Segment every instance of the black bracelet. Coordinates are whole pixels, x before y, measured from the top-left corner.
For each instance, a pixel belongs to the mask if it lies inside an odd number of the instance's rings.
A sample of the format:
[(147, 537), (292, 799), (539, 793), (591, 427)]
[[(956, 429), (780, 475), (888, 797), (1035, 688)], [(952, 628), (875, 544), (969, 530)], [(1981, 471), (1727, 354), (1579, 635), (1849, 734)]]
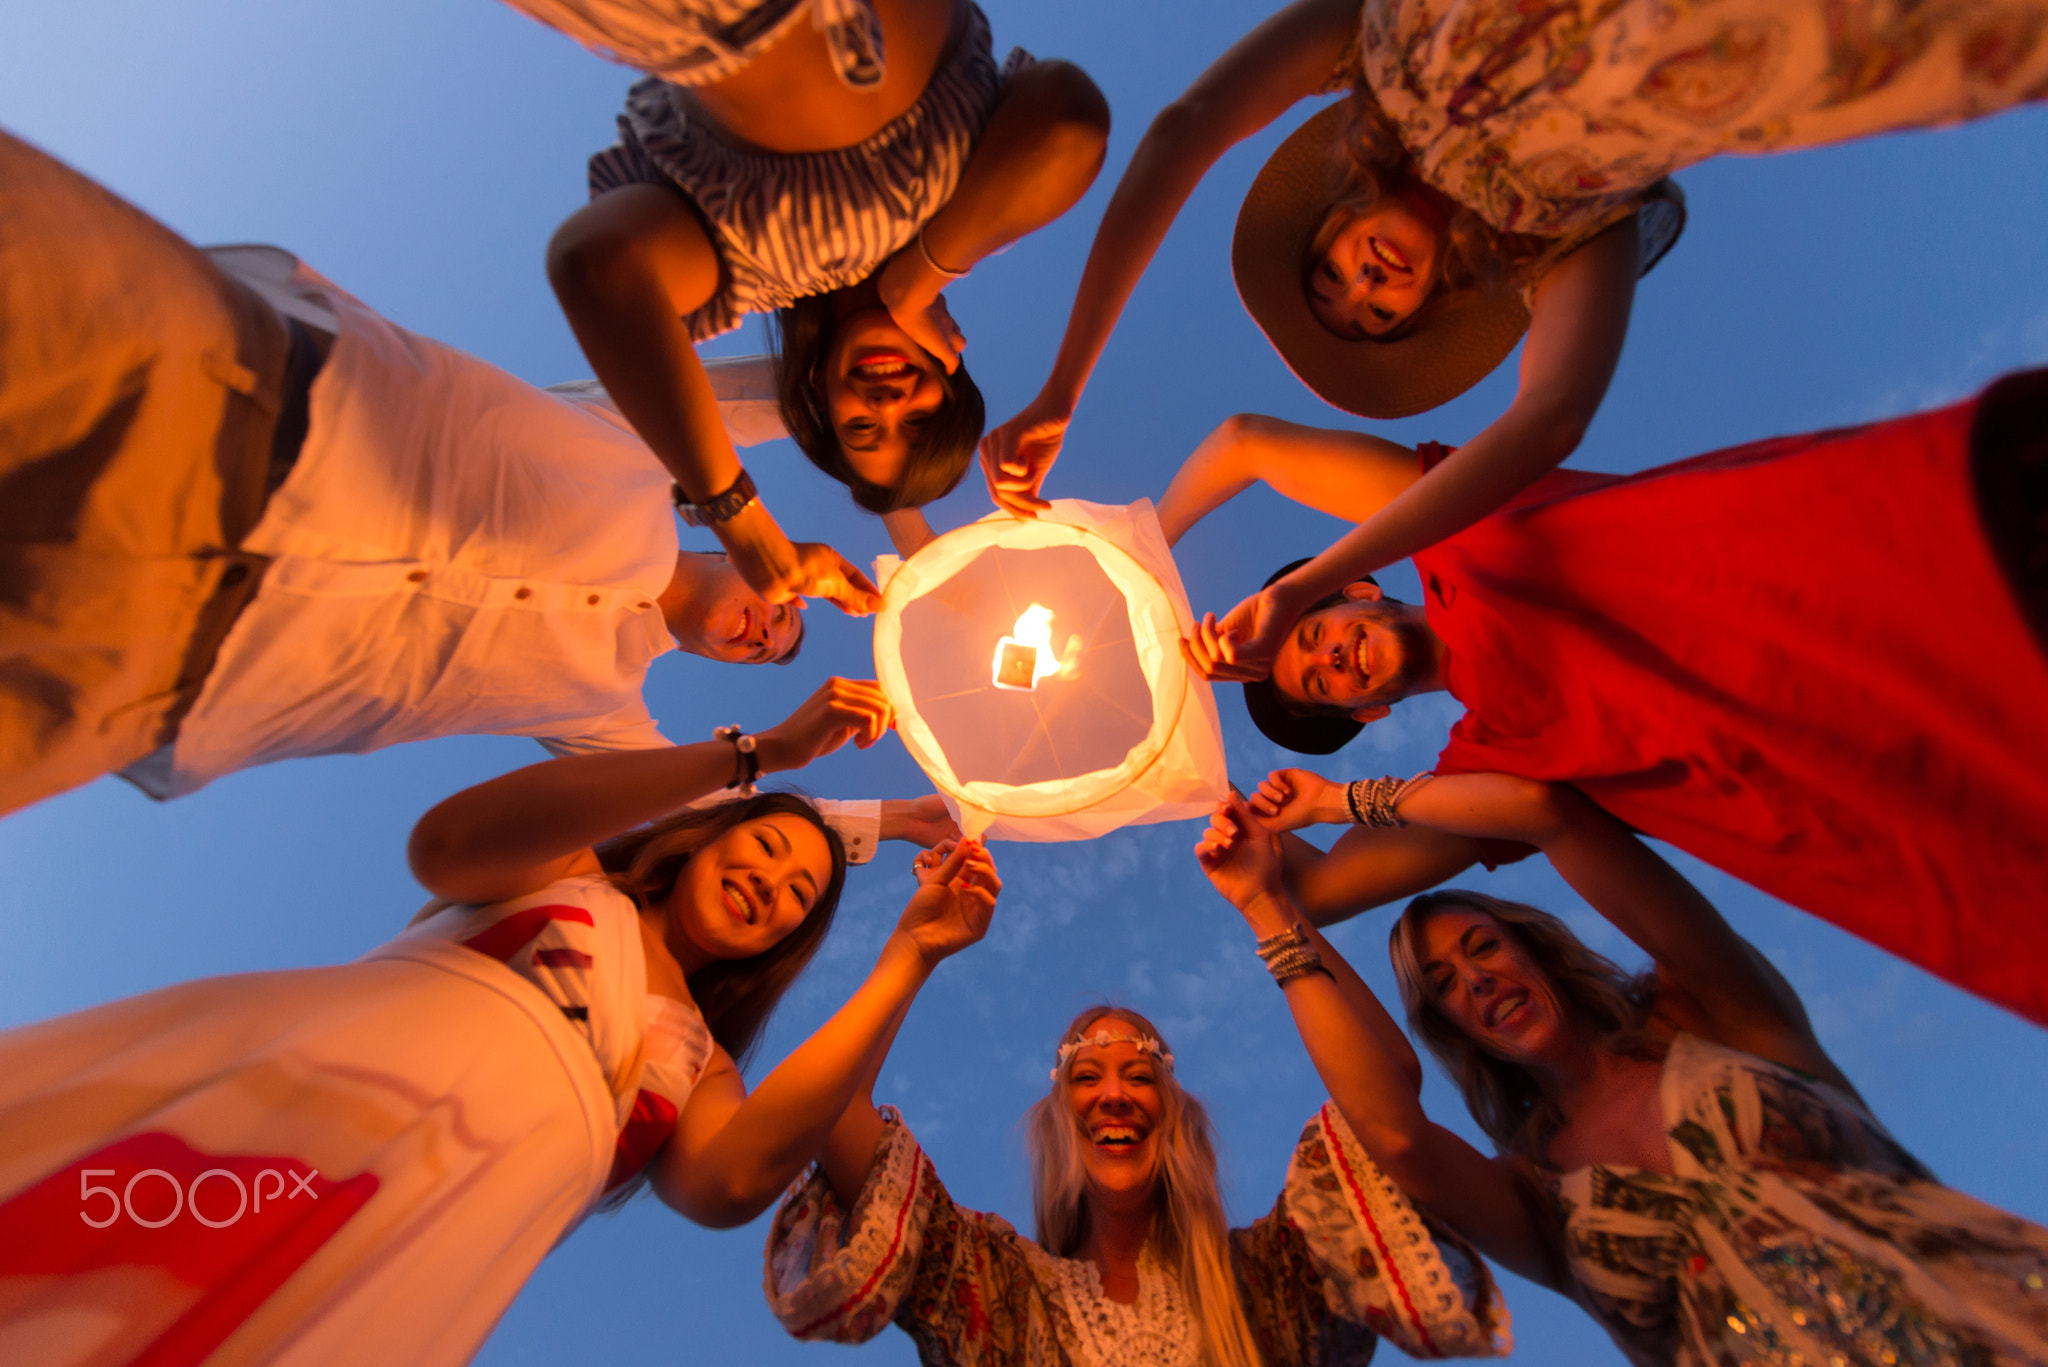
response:
[(684, 522), (691, 526), (714, 527), (732, 519), (757, 498), (757, 489), (748, 472), (742, 467), (737, 478), (727, 489), (699, 504), (691, 504), (679, 483), (672, 487), (672, 497)]
[(736, 753), (737, 767), (735, 779), (729, 786), (737, 789), (741, 797), (752, 797), (755, 792), (755, 782), (759, 775), (760, 767), (756, 737), (743, 732), (738, 724), (715, 728), (713, 738), (732, 742)]

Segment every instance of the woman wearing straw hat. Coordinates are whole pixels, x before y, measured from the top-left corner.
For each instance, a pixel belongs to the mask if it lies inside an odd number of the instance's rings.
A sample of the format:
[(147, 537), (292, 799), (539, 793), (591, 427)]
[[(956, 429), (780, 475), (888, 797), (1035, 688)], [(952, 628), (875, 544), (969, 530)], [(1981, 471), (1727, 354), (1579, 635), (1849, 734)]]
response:
[(2048, 94), (2048, 17), (2037, 0), (1837, 0), (1554, 0), (1541, 6), (1478, 0), (1298, 0), (1237, 43), (1156, 118), (1129, 164), (1098, 231), (1054, 369), (1035, 401), (981, 443), (983, 467), (998, 504), (1030, 516), (1089, 374), (1136, 282), (1192, 189), (1222, 153), (1309, 96), (1349, 85), (1351, 98), (1312, 117), (1268, 161), (1241, 208), (1232, 254), (1244, 304), (1295, 374), (1331, 404), (1366, 417), (1399, 418), (1444, 404), (1494, 369), (1526, 332), (1518, 396), (1498, 420), (1335, 546), (1241, 604), (1205, 634), (1212, 678), (1260, 678), (1301, 609), (1345, 584), (1463, 529), (1568, 457), (1598, 408), (1622, 350), (1636, 278), (1673, 245), (1683, 225), (1683, 199), (1665, 176), (1716, 153), (1784, 150), (1978, 117)]

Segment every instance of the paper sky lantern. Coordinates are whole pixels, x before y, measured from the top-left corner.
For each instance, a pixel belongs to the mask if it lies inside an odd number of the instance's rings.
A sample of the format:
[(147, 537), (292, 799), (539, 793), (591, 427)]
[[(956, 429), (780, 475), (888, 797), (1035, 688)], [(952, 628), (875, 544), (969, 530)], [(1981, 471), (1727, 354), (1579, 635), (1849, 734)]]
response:
[(1042, 517), (1024, 521), (1001, 512), (933, 540), (906, 561), (884, 556), (876, 565), (884, 596), (874, 632), (877, 676), (896, 710), (898, 734), (970, 835), (1041, 841), (1091, 838), (1124, 825), (1205, 815), (1227, 790), (1219, 724), (1210, 686), (1186, 668), (1178, 643), (1193, 624), (1187, 600), (1152, 505), (1144, 501), (1124, 509), (1058, 499)]

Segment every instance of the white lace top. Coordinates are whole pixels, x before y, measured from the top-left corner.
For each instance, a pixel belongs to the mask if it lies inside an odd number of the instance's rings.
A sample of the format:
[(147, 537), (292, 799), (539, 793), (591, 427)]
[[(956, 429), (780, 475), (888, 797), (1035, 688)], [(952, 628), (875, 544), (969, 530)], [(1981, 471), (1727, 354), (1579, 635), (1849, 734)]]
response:
[(1091, 1367), (1196, 1367), (1200, 1354), (1200, 1335), (1177, 1278), (1147, 1245), (1138, 1264), (1139, 1294), (1129, 1305), (1112, 1300), (1104, 1291), (1098, 1266), (1090, 1260), (1051, 1259), (1053, 1278), (1074, 1330), (1076, 1362)]
[[(955, 1206), (908, 1130), (893, 1115), (866, 1184), (849, 1213), (817, 1172), (794, 1184), (778, 1212), (766, 1251), (770, 1308), (795, 1337), (861, 1343), (894, 1321), (913, 1338), (927, 1367), (1166, 1367), (1195, 1367), (1201, 1340), (1191, 1306), (1171, 1270), (1148, 1251), (1139, 1266), (1139, 1296), (1131, 1306), (1109, 1300), (1094, 1264), (1053, 1257), (998, 1217)], [(1512, 1346), (1507, 1312), (1485, 1265), (1472, 1250), (1414, 1208), (1371, 1162), (1334, 1107), (1327, 1104), (1302, 1133), (1282, 1195), (1270, 1214), (1229, 1236), (1248, 1321), (1268, 1367), (1365, 1367), (1382, 1335), (1415, 1357), (1506, 1355)]]

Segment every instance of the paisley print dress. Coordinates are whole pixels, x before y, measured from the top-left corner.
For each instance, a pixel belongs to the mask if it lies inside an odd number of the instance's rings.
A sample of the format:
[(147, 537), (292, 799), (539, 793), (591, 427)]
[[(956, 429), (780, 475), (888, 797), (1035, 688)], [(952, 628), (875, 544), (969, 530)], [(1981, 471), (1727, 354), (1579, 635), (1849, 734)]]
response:
[(1668, 1054), (1660, 1088), (1673, 1174), (1598, 1165), (1550, 1178), (1570, 1265), (1583, 1301), (1634, 1363), (1693, 1367), (1949, 1367), (2004, 1367), (2048, 1363), (2048, 1230), (1945, 1188), (1850, 1097), (1820, 1082), (1750, 1055), (1680, 1034)]
[[(1139, 1265), (1139, 1298), (1128, 1306), (1107, 1299), (1094, 1264), (1052, 1256), (1000, 1218), (955, 1205), (909, 1131), (892, 1115), (866, 1184), (849, 1213), (816, 1171), (793, 1186), (778, 1212), (766, 1250), (770, 1306), (788, 1331), (800, 1339), (863, 1343), (893, 1321), (911, 1335), (927, 1367), (1196, 1367), (1202, 1340), (1178, 1281), (1148, 1250)], [(1326, 1104), (1302, 1134), (1274, 1211), (1229, 1237), (1248, 1320), (1267, 1367), (1365, 1367), (1383, 1336), (1414, 1357), (1502, 1356), (1513, 1348), (1508, 1312), (1483, 1261), (1463, 1242), (1420, 1213), (1370, 1161), (1334, 1105)]]
[(1363, 78), (1428, 182), (1471, 208), (1498, 231), (1581, 242), (1634, 210), (1664, 177), (1710, 156), (1811, 147), (1891, 131), (1965, 121), (2048, 96), (2048, 11), (2036, 0), (1369, 0), (1362, 6), (1357, 58)]

